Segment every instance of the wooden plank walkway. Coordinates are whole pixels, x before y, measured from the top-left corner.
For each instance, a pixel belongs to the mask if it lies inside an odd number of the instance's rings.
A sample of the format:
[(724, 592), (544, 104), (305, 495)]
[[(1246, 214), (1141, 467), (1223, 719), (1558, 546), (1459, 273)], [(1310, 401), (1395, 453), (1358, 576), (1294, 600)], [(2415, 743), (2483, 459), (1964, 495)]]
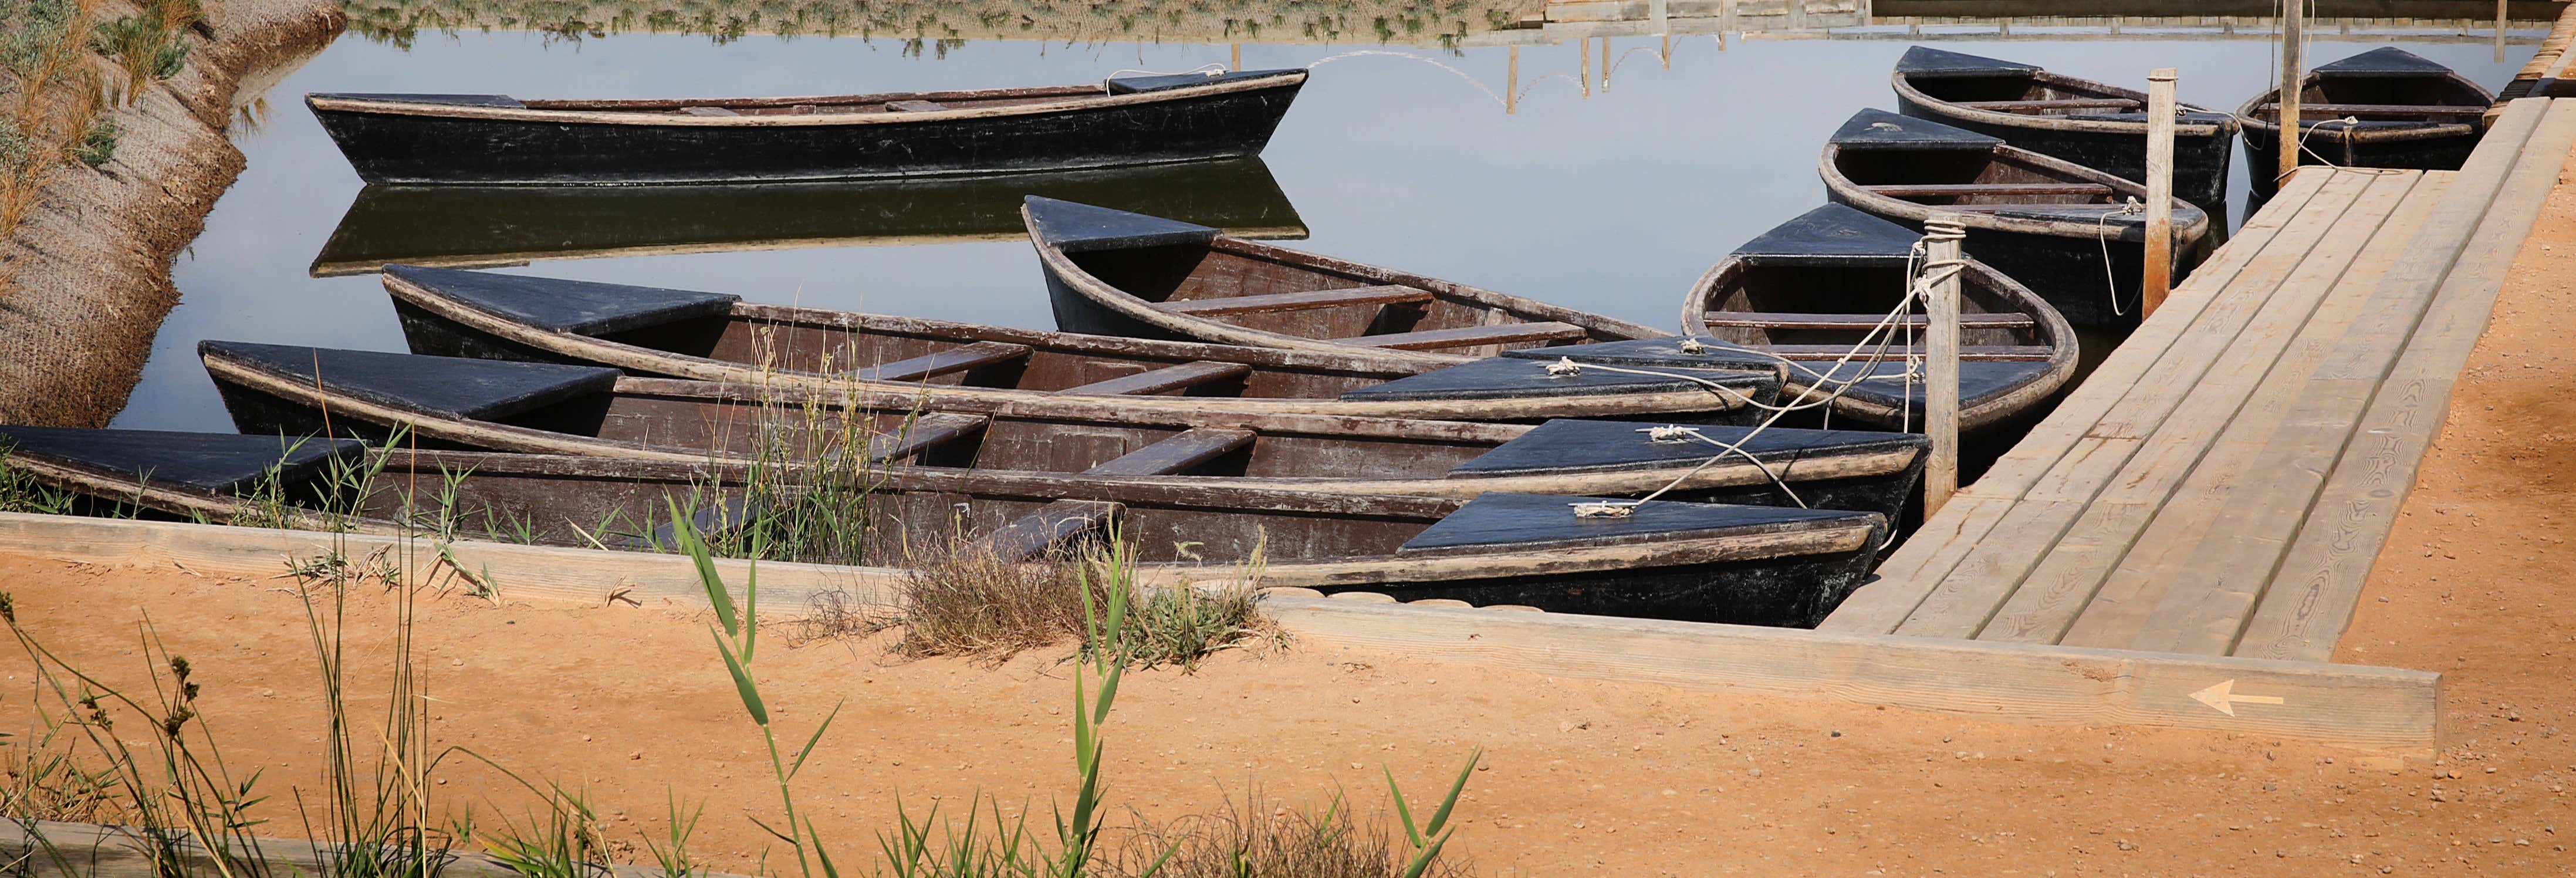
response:
[(2576, 141), (2576, 100), (2514, 100), (2460, 172), (2305, 168), (2044, 421), (1904, 545), (1821, 627), (1831, 631), (2306, 661), (2328, 660), (2449, 401), (2451, 387), (2484, 325), (2505, 275)]

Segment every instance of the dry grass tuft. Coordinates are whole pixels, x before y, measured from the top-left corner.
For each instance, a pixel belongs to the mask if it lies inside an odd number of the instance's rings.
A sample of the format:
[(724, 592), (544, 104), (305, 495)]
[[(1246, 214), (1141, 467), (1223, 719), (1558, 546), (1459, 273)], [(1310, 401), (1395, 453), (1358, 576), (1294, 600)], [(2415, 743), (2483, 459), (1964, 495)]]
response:
[[(1355, 822), (1345, 800), (1337, 796), (1320, 812), (1275, 806), (1265, 809), (1257, 792), (1239, 803), (1229, 798), (1223, 810), (1156, 825), (1138, 815), (1117, 853), (1099, 873), (1130, 878), (1145, 875), (1157, 858), (1171, 852), (1153, 878), (1398, 878), (1405, 875), (1415, 854), (1381, 819), (1362, 826)], [(1419, 874), (1439, 878), (1473, 875), (1471, 865), (1434, 860)]]
[(931, 557), (915, 557), (899, 602), (884, 624), (901, 625), (904, 634), (890, 649), (903, 656), (977, 655), (1000, 660), (1020, 652), (1086, 637), (1086, 590), (1092, 607), (1107, 605), (1111, 588), (1127, 589), (1124, 638), (1136, 664), (1194, 666), (1206, 656), (1273, 630), (1259, 616), (1249, 587), (1216, 592), (1178, 588), (1150, 588), (1138, 584), (1131, 548), (1115, 545), (1035, 563), (1005, 563), (980, 541), (956, 540)]
[[(56, 165), (76, 160), (94, 167), (107, 161), (115, 145), (114, 129), (100, 118), (107, 104), (98, 70), (89, 62), (91, 32), (101, 0), (0, 0), (0, 88), (8, 92), (0, 100), (0, 237), (12, 234), (35, 204), (44, 174)], [(13, 278), (0, 272), (0, 294), (4, 294)]]

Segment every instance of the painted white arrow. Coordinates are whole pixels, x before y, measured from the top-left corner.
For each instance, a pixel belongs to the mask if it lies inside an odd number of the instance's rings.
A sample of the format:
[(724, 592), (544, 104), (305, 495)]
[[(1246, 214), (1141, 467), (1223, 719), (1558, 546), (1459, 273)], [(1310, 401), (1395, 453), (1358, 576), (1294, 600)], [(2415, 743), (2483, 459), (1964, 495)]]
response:
[(2190, 694), (2192, 698), (2230, 716), (2236, 715), (2235, 704), (2285, 704), (2284, 698), (2275, 696), (2238, 695), (2231, 692), (2236, 680), (2229, 679)]

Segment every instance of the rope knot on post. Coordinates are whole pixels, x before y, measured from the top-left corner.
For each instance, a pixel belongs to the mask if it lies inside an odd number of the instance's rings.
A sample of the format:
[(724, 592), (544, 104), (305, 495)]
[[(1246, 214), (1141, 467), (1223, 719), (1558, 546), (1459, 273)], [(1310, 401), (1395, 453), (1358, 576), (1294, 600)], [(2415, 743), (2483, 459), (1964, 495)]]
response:
[(1583, 366), (1562, 355), (1559, 360), (1545, 365), (1545, 371), (1551, 377), (1568, 377), (1580, 375)]

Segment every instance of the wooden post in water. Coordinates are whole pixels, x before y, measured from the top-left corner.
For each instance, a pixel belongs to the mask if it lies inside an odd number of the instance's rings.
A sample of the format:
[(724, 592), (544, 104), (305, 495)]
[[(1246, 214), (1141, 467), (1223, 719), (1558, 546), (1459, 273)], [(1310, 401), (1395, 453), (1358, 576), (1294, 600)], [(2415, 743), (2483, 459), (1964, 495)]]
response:
[(1935, 213), (1925, 221), (1926, 260), (1924, 270), (1941, 279), (1928, 290), (1924, 302), (1927, 319), (1926, 351), (1925, 432), (1931, 442), (1931, 454), (1923, 474), (1925, 518), (1937, 512), (1957, 490), (1959, 471), (1960, 334), (1959, 325), (1960, 281), (1958, 271), (1965, 226), (1956, 213)]
[(1515, 45), (1509, 48), (1508, 61), (1507, 90), (1505, 94), (1506, 115), (1516, 114), (1517, 97), (1520, 90), (1518, 85), (1520, 66), (1520, 57), (1519, 46)]
[(1240, 43), (1232, 43), (1230, 50), (1230, 61), (1228, 69), (1234, 71), (1242, 71), (1241, 47)]
[(2170, 289), (2172, 260), (2171, 247), (2171, 218), (2173, 163), (2176, 122), (2176, 69), (2158, 68), (2149, 73), (2146, 175), (2147, 202), (2144, 235), (2144, 261), (2140, 303), (2141, 317), (2152, 315), (2165, 299)]
[(2299, 164), (2303, 138), (2299, 126), (2301, 93), (2304, 79), (2301, 36), (2305, 0), (2280, 0), (2281, 67), (2277, 117), (2279, 124), (2278, 164), (2275, 181), (2276, 187), (2287, 180)]
[(1591, 95), (1591, 75), (1590, 71), (1591, 57), (1591, 42), (1589, 37), (1580, 37), (1578, 41), (1578, 49), (1580, 58), (1578, 79), (1581, 87), (1581, 96), (1587, 98)]
[(2494, 61), (2500, 63), (2504, 61), (2508, 14), (2508, 0), (2497, 0), (2494, 36)]

